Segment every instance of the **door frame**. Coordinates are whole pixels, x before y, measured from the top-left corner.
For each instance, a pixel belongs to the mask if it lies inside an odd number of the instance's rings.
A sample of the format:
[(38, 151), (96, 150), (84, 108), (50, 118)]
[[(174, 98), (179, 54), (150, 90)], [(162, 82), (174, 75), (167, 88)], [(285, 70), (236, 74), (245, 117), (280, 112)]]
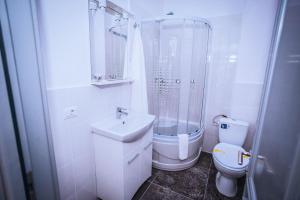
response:
[(278, 7), (275, 21), (274, 26), (272, 39), (270, 47), (267, 66), (262, 95), (259, 111), (257, 122), (257, 130), (255, 135), (253, 141), (251, 152), (251, 161), (249, 164), (246, 181), (247, 187), (248, 198), (251, 200), (257, 200), (255, 188), (253, 179), (257, 157), (259, 150), (262, 133), (262, 129), (264, 122), (267, 106), (269, 98), (270, 89), (273, 77), (273, 74), (276, 62), (279, 43), (280, 41), (285, 17), (285, 13), (288, 0), (282, 0), (278, 3)]
[(1, 118), (0, 123), (0, 199), (24, 199), (29, 198), (29, 194), (26, 189), (26, 177), (25, 164), (22, 160), (22, 154), (19, 143), (20, 143), (20, 139), (18, 131), (16, 125), (15, 114), (14, 110), (12, 106), (10, 84), (7, 75), (7, 65), (6, 58), (3, 46), (3, 38), (1, 33), (1, 26), (0, 28), (0, 98), (0, 114)]
[[(48, 200), (59, 199), (59, 192), (57, 172), (51, 132), (47, 99), (47, 93), (41, 54), (40, 48), (38, 27), (37, 8), (35, 0), (0, 0), (0, 24), (2, 31), (4, 47), (7, 63), (8, 73), (13, 98), (12, 103), (15, 109), (17, 126), (21, 134), (26, 135), (27, 141), (21, 141), (22, 151), (23, 156), (27, 148), (29, 157), (27, 160), (30, 164), (30, 171), (32, 171), (33, 187), (36, 199), (43, 199)], [(27, 146), (25, 150), (24, 146)]]

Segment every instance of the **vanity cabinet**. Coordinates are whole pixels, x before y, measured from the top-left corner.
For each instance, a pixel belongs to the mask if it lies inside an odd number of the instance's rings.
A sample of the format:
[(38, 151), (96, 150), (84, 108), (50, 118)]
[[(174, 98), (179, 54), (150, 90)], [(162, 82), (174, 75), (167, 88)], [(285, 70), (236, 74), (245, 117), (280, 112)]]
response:
[(141, 185), (151, 176), (152, 164), (152, 147), (153, 127), (151, 127), (142, 137), (132, 142), (121, 142), (108, 137), (102, 136), (97, 134), (93, 134), (95, 150), (96, 169), (97, 185), (97, 196), (106, 200), (130, 200)]
[(142, 162), (141, 163), (141, 168), (144, 170), (141, 170), (141, 176), (142, 184), (144, 181), (142, 180), (147, 180), (152, 174), (152, 141), (153, 135), (151, 134), (148, 135), (149, 138), (146, 139), (143, 145), (141, 157)]

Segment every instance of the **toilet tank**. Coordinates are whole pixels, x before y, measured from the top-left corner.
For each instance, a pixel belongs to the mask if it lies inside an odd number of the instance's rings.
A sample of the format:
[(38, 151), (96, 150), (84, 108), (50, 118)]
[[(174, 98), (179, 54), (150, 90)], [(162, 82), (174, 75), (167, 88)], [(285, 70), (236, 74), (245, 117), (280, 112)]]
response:
[(242, 146), (244, 143), (247, 135), (249, 124), (250, 123), (246, 122), (229, 118), (221, 118), (219, 122), (219, 141), (223, 143), (233, 144), (235, 145)]

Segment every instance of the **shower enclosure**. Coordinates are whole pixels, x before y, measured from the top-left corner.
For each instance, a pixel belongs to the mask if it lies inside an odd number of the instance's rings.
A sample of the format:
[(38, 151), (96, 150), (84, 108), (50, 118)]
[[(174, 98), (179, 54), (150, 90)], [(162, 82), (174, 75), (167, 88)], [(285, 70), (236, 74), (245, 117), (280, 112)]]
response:
[[(209, 25), (204, 19), (180, 19), (168, 18), (170, 19), (148, 20), (142, 21), (142, 34), (145, 56), (147, 83), (147, 88), (149, 107), (149, 112), (157, 117), (154, 126), (154, 144), (153, 161), (154, 167), (169, 170), (181, 170), (192, 166), (197, 160), (201, 152), (203, 137), (203, 125), (204, 121), (203, 117), (205, 98), (205, 88), (207, 65), (210, 32), (211, 30)], [(178, 134), (189, 134), (188, 158), (184, 160), (180, 160), (178, 156)]]

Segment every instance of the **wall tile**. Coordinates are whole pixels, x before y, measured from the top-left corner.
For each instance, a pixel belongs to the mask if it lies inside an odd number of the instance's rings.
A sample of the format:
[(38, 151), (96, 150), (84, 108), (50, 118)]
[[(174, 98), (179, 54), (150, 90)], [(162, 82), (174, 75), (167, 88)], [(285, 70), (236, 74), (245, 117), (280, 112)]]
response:
[(58, 168), (57, 173), (58, 175), (59, 187), (61, 199), (67, 199), (72, 197), (75, 193), (74, 176), (73, 172), (73, 168), (72, 163), (61, 168)]
[(85, 188), (85, 190), (95, 194), (96, 188), (95, 164), (93, 158), (94, 160), (94, 157), (90, 155), (84, 155), (86, 156), (79, 157), (74, 159), (74, 177), (76, 188), (76, 193), (84, 188)]
[(95, 193), (94, 193), (90, 191), (84, 187), (82, 188), (78, 191), (77, 190), (77, 195), (76, 200), (95, 200)]

